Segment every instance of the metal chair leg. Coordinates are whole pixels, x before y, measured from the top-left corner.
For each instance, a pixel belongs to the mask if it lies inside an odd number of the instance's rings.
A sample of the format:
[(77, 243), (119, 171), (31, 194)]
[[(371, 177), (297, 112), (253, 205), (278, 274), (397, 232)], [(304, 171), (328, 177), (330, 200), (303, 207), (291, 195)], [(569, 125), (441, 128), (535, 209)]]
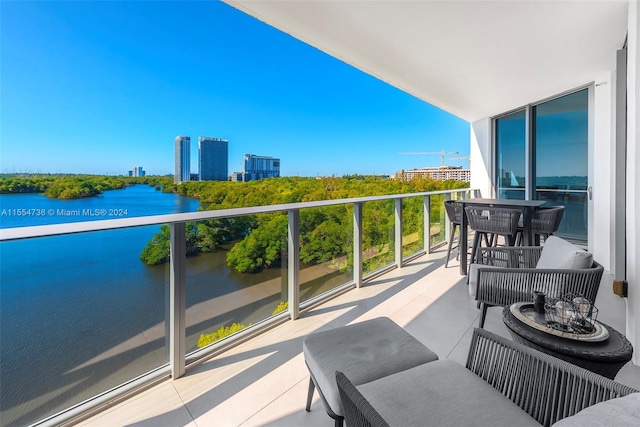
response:
[(453, 242), (455, 235), (455, 224), (453, 225), (453, 229), (452, 231), (449, 239), (447, 252), (445, 264), (445, 268), (447, 268), (449, 259), (453, 244)]
[(314, 392), (315, 386), (315, 385), (312, 379), (311, 378), (309, 379), (308, 394), (306, 408), (306, 412), (310, 412), (310, 409)]
[(485, 321), (487, 310), (487, 305), (486, 303), (482, 303), (482, 310), (479, 321), (479, 328), (483, 328)]

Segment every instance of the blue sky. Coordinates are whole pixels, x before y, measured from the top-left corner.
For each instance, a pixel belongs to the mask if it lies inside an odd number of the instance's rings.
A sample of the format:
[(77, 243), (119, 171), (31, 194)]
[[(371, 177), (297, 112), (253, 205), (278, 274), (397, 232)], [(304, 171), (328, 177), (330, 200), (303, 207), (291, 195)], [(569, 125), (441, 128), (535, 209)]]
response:
[[(462, 157), (469, 154), (469, 127), (468, 123), (390, 86), (224, 4), (215, 2), (115, 1), (1, 1), (1, 19), (0, 172), (123, 174), (134, 166), (143, 166), (148, 174), (173, 173), (173, 142), (176, 135), (192, 136), (192, 172), (197, 173), (197, 137), (205, 135), (229, 140), (229, 172), (238, 171), (245, 152), (282, 158), (281, 175), (393, 174), (396, 170), (440, 165), (440, 156), (411, 156), (398, 154), (407, 151), (458, 151)], [(456, 160), (446, 164), (467, 166), (467, 160)]]

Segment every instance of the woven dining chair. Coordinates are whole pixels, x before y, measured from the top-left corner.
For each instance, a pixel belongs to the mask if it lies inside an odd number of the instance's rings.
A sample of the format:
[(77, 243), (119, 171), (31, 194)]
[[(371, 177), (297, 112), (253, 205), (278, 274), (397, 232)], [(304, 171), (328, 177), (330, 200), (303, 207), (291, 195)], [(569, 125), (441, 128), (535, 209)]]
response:
[[(532, 213), (531, 224), (532, 235), (539, 235), (545, 240), (558, 230), (565, 211), (565, 206), (556, 206), (554, 207), (541, 207)], [(518, 231), (516, 239), (516, 246), (520, 246), (523, 240), (522, 236), (523, 232), (523, 227), (521, 221), (518, 227)]]
[(491, 242), (499, 236), (504, 236), (507, 246), (514, 246), (516, 241), (516, 235), (518, 228), (518, 224), (521, 214), (521, 210), (494, 207), (466, 206), (465, 211), (467, 216), (469, 227), (475, 232), (472, 249), (471, 258), (471, 264), (475, 261), (477, 251), (483, 237)]
[[(456, 229), (460, 227), (462, 222), (462, 207), (457, 201), (451, 200), (446, 200), (444, 204), (447, 216), (451, 224), (451, 229), (449, 239), (447, 252), (445, 264), (445, 268), (447, 267), (454, 240), (455, 239)], [(460, 236), (458, 236), (458, 245), (457, 243), (458, 253), (455, 259), (458, 259), (461, 250), (460, 243)], [(464, 249), (466, 253), (466, 244)]]

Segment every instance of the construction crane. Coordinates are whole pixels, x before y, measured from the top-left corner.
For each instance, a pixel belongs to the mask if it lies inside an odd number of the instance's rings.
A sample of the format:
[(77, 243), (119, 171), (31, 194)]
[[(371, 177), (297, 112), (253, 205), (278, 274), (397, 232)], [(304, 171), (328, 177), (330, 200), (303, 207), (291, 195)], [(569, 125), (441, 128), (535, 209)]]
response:
[(442, 152), (402, 152), (398, 154), (405, 155), (441, 155), (441, 167), (445, 167), (445, 155), (453, 155), (458, 154), (460, 153), (456, 151), (450, 152), (445, 152), (443, 147)]
[(460, 157), (450, 158), (447, 160), (467, 160), (468, 162), (468, 169), (470, 169), (471, 160), (470, 156), (462, 156)]

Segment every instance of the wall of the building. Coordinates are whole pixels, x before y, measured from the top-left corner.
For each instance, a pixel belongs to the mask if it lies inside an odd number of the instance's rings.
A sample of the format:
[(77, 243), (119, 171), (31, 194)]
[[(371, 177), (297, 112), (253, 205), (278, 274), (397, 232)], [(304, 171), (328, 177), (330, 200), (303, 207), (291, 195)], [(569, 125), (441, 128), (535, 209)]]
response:
[(470, 124), (470, 150), (471, 180), (470, 184), (472, 188), (479, 188), (483, 197), (494, 197), (492, 179), (492, 166), (493, 168), (491, 138), (492, 120), (488, 118)]
[[(611, 250), (615, 237), (615, 232), (611, 228), (615, 223), (613, 219), (615, 214), (610, 207), (615, 205), (611, 185), (615, 177), (613, 169), (613, 157), (615, 153), (615, 83), (613, 71), (597, 77), (591, 91), (592, 95), (590, 99), (592, 111), (590, 111), (590, 136), (589, 153), (589, 167), (592, 172), (589, 183), (593, 192), (593, 199), (589, 201), (589, 226), (588, 231), (589, 239), (588, 250), (593, 254), (595, 259), (608, 271), (615, 274), (612, 261), (613, 251)], [(595, 223), (601, 225), (596, 227)]]
[(635, 349), (633, 361), (636, 365), (640, 365), (640, 239), (640, 230), (638, 226), (640, 215), (640, 118), (640, 64), (640, 9), (636, 1), (630, 0), (628, 18), (627, 104), (627, 213), (627, 278), (629, 285), (629, 297), (627, 301), (627, 334)]

